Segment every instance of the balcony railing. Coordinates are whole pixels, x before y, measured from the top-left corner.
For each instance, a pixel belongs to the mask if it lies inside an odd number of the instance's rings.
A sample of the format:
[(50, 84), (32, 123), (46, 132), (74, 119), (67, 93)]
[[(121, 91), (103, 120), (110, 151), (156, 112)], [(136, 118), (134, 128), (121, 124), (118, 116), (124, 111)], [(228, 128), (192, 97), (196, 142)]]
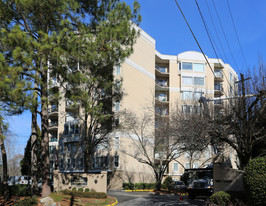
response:
[(220, 70), (219, 72), (213, 72), (215, 73), (215, 77), (222, 78), (223, 78), (223, 74)]
[(58, 106), (56, 105), (52, 105), (49, 109), (49, 113), (58, 112)]
[(58, 121), (50, 121), (49, 123), (49, 127), (57, 127), (58, 125)]
[(56, 136), (52, 136), (51, 138), (50, 136), (50, 142), (57, 142), (57, 137)]
[(168, 69), (165, 67), (160, 66), (156, 65), (155, 68), (157, 71), (163, 74), (168, 74)]
[(164, 80), (156, 80), (156, 84), (162, 87), (168, 87), (168, 81)]
[(157, 109), (155, 111), (157, 115), (164, 116), (168, 116), (169, 114), (169, 113), (168, 109), (155, 108)]
[(223, 86), (220, 84), (215, 84), (214, 86), (214, 90), (219, 91), (223, 91)]

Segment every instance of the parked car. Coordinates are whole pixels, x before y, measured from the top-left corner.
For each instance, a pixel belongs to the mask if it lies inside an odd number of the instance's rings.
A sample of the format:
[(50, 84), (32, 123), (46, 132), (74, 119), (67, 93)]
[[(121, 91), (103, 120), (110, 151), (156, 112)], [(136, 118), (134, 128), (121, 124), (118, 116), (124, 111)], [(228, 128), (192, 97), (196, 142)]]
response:
[(18, 184), (18, 182), (19, 176), (10, 176), (8, 179), (8, 185), (10, 186)]
[(173, 189), (178, 190), (180, 190), (185, 191), (186, 187), (185, 183), (182, 181), (173, 181), (172, 185)]
[(29, 176), (20, 176), (18, 179), (18, 184), (31, 184), (31, 177)]

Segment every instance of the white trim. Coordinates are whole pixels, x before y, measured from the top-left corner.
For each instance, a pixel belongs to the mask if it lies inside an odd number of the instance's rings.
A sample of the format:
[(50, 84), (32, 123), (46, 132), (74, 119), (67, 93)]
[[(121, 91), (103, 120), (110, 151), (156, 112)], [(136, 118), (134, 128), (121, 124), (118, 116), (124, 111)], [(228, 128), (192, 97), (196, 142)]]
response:
[(140, 30), (140, 37), (144, 40), (149, 44), (155, 48), (156, 41), (154, 40), (156, 39), (154, 39), (149, 35), (141, 29)]
[(170, 88), (170, 92), (180, 92), (182, 90), (180, 88), (176, 87), (170, 87), (169, 90)]
[(198, 77), (204, 77), (205, 79), (206, 75), (205, 72), (183, 72), (181, 69), (181, 73), (180, 71), (181, 75), (181, 78), (183, 76)]
[(53, 142), (49, 141), (49, 146), (58, 146), (58, 142)]
[(156, 50), (155, 52), (155, 56), (156, 54), (160, 59), (165, 60), (177, 61), (177, 56), (175, 55), (164, 55), (160, 53)]
[(136, 69), (144, 74), (149, 77), (153, 79), (154, 81), (155, 79), (155, 75), (149, 72), (140, 66), (135, 63), (129, 59), (126, 59), (125, 62), (126, 63)]

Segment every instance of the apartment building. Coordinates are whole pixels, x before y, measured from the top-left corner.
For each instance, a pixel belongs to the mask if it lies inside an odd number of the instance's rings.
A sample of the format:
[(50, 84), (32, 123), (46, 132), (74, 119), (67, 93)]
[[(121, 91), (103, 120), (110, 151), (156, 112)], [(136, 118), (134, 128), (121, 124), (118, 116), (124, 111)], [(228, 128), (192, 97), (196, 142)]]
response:
[[(202, 53), (194, 51), (189, 51), (174, 55), (166, 55), (159, 53), (156, 49), (156, 41), (141, 29), (140, 35), (134, 47), (134, 53), (120, 65), (115, 67), (114, 72), (114, 77), (123, 79), (122, 88), (125, 94), (121, 101), (113, 103), (114, 112), (126, 110), (133, 111), (137, 115), (141, 115), (145, 107), (153, 103), (154, 109), (150, 111), (154, 119), (155, 124), (153, 130), (156, 130), (156, 120), (158, 117), (166, 119), (170, 117), (171, 111), (177, 108), (183, 113), (197, 113), (202, 110), (198, 101), (201, 96), (212, 100), (210, 104), (213, 106), (213, 113), (219, 113), (223, 107), (223, 98), (233, 96), (235, 91), (234, 84), (237, 78), (237, 74), (230, 65), (225, 63), (220, 59), (210, 58), (206, 56), (208, 63)], [(62, 173), (82, 173), (84, 169), (83, 145), (80, 136), (80, 124), (75, 114), (82, 112), (81, 108), (77, 108), (70, 107), (71, 102), (63, 98), (51, 105), (49, 115), (50, 122), (49, 126), (50, 138), (49, 144), (50, 148), (51, 172), (55, 169)], [(154, 182), (155, 178), (152, 169), (147, 165), (138, 162), (130, 153), (134, 153), (136, 149), (134, 141), (122, 132), (115, 131), (109, 135), (109, 141), (104, 145), (98, 147), (93, 160), (93, 172), (108, 171), (108, 189), (117, 189), (121, 188), (123, 182)], [(190, 167), (188, 154), (183, 154), (175, 161), (171, 162), (165, 175), (171, 175), (174, 179), (179, 179), (184, 170), (184, 167)], [(193, 164), (194, 168), (211, 163), (211, 156), (213, 152), (211, 148), (207, 148), (202, 154), (198, 154)], [(65, 89), (60, 87), (56, 79), (52, 79), (52, 87), (59, 90), (63, 94)], [(233, 157), (229, 150), (229, 155), (234, 162)], [(150, 155), (154, 155), (152, 151)]]

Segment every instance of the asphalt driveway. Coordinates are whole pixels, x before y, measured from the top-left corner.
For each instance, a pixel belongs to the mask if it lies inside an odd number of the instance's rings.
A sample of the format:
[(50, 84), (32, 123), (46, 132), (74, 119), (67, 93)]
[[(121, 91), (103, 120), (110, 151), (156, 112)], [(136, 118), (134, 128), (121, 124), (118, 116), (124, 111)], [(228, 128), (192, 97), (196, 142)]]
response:
[(152, 192), (134, 192), (114, 191), (108, 191), (108, 195), (112, 196), (117, 198), (118, 202), (117, 206), (169, 206), (182, 205), (201, 206), (205, 205), (205, 200), (203, 199), (197, 199), (193, 200), (189, 199), (185, 196), (181, 198), (179, 198), (181, 197), (176, 195), (162, 194), (156, 194)]

